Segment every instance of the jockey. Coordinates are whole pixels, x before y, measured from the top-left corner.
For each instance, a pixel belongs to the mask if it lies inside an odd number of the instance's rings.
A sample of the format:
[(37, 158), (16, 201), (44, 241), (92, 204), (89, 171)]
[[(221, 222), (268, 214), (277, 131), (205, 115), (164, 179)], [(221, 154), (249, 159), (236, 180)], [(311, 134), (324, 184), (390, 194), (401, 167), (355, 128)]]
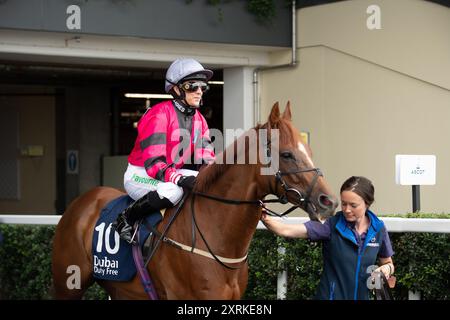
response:
[(192, 189), (198, 172), (190, 169), (197, 168), (202, 164), (208, 164), (214, 162), (215, 158), (214, 151), (209, 135), (209, 129), (205, 119), (198, 110), (202, 103), (202, 95), (209, 89), (207, 82), (213, 75), (212, 71), (204, 68), (200, 63), (193, 59), (185, 58), (175, 60), (166, 71), (165, 91), (173, 96), (174, 100), (164, 101), (147, 110), (138, 123), (138, 135), (133, 149), (128, 158), (128, 166), (124, 176), (124, 187), (130, 197), (137, 201), (122, 212), (112, 226), (124, 240), (130, 243), (134, 243), (132, 232), (134, 223), (142, 218), (147, 214), (164, 208), (174, 206), (181, 198), (183, 194), (183, 189)]

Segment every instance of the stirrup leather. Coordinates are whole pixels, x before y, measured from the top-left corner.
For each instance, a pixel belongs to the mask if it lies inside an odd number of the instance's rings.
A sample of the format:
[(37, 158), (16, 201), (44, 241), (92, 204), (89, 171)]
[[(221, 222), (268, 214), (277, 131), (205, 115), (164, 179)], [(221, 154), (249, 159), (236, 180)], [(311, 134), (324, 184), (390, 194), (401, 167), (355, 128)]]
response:
[(133, 226), (130, 225), (126, 219), (125, 214), (121, 213), (113, 223), (112, 228), (116, 230), (119, 234), (120, 238), (131, 244), (136, 244), (135, 238), (136, 234), (136, 229), (134, 230)]

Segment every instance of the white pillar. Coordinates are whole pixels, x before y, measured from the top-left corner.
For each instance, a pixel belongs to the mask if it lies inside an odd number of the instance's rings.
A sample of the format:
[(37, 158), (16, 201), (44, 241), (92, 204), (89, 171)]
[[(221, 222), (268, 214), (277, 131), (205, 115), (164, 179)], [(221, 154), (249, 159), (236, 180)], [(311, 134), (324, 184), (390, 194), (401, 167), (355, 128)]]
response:
[(410, 291), (412, 290), (408, 291), (408, 300), (421, 300), (421, 295), (420, 291)]
[[(279, 272), (277, 278), (277, 299), (281, 300), (285, 300), (286, 299), (287, 291), (287, 270), (286, 270)], [(278, 247), (278, 261), (279, 265), (282, 261), (284, 261), (284, 257), (287, 250), (283, 247)], [(284, 262), (283, 263), (284, 266)]]
[[(254, 68), (246, 67), (235, 67), (233, 68), (226, 68), (223, 72), (224, 85), (223, 92), (223, 129), (240, 129), (247, 130), (254, 126), (253, 105), (253, 72)], [(227, 145), (231, 142), (225, 141), (225, 145)]]

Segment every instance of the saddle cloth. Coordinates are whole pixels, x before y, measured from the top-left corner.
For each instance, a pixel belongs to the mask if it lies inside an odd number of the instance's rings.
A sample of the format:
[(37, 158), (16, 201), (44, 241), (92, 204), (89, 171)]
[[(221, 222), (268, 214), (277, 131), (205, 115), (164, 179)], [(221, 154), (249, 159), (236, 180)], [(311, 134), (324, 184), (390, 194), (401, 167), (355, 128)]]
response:
[[(117, 232), (111, 232), (111, 224), (123, 210), (135, 201), (127, 195), (125, 195), (111, 201), (103, 208), (94, 230), (92, 246), (93, 266), (93, 274), (96, 279), (119, 281), (129, 281), (133, 278), (137, 271), (132, 254), (132, 245), (120, 238)], [(155, 227), (162, 219), (162, 214), (158, 211), (147, 216), (146, 223)], [(150, 232), (145, 226), (139, 227), (139, 244), (141, 249)]]

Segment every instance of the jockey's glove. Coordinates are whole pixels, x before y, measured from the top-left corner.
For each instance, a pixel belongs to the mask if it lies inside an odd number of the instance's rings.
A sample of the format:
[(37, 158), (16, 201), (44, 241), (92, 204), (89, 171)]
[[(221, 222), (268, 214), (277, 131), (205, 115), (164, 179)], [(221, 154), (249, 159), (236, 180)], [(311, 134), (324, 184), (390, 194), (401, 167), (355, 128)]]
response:
[(177, 185), (186, 189), (192, 190), (195, 184), (196, 178), (195, 176), (183, 176), (178, 180)]

